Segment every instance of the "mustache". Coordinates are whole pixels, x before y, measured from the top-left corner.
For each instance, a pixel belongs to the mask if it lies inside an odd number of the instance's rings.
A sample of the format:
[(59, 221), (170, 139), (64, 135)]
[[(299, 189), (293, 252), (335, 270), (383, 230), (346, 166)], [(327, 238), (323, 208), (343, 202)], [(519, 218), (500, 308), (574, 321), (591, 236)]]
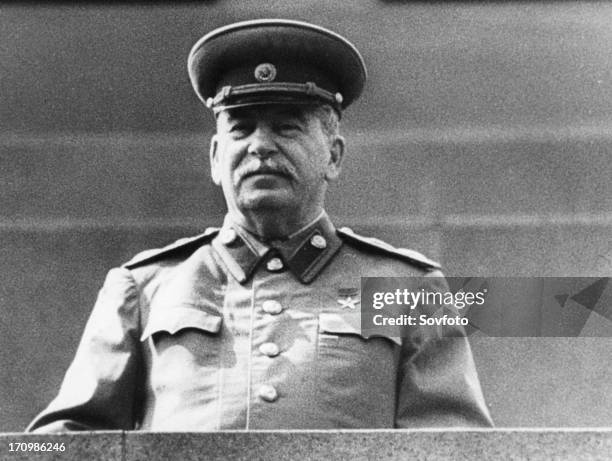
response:
[(251, 176), (259, 174), (274, 174), (287, 177), (291, 179), (295, 178), (295, 172), (290, 166), (278, 163), (267, 161), (262, 162), (261, 160), (252, 160), (240, 166), (234, 171), (234, 177), (237, 183)]

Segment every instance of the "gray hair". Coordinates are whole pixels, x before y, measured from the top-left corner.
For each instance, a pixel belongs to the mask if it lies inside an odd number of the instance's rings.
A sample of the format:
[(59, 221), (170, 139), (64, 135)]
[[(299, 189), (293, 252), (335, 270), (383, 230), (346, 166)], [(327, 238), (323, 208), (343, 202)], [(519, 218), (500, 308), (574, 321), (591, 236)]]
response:
[(323, 105), (318, 105), (313, 108), (312, 114), (320, 120), (322, 128), (328, 137), (339, 135), (340, 123), (340, 118), (338, 112), (332, 108), (329, 104), (321, 104)]

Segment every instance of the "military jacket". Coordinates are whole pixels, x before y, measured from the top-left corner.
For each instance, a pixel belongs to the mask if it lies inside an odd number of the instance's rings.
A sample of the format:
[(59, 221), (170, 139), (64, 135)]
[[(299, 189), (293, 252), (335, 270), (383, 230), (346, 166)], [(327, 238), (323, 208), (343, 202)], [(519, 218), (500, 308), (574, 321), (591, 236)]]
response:
[(461, 327), (449, 335), (438, 335), (416, 329), (407, 337), (364, 337), (358, 324), (360, 276), (417, 277), (439, 281), (439, 266), (418, 253), (394, 248), (380, 241), (359, 236), (348, 229), (337, 230), (325, 215), (286, 241), (264, 244), (227, 219), (221, 228), (158, 250), (145, 252), (123, 266), (110, 271), (86, 327), (77, 352), (55, 400), (30, 425), (28, 430), (55, 432), (75, 430), (132, 429), (163, 431), (203, 431), (229, 429), (312, 429), (474, 426), (488, 426), (492, 423), (484, 401), (468, 341)]

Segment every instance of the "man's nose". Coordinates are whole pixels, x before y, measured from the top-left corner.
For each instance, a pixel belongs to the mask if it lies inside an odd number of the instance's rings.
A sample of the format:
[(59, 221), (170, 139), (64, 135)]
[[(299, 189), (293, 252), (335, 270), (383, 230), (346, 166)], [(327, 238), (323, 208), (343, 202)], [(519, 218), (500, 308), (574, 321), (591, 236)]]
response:
[(272, 155), (276, 152), (276, 147), (273, 134), (269, 128), (265, 126), (259, 126), (252, 132), (248, 148), (248, 153), (256, 156), (262, 158), (268, 157)]

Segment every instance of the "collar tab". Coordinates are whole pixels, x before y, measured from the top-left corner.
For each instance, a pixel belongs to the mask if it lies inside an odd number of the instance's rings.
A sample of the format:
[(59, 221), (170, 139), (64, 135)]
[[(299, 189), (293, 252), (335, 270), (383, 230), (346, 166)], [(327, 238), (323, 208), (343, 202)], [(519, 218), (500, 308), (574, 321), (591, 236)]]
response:
[(323, 212), (320, 217), (310, 225), (283, 241), (275, 241), (270, 245), (262, 242), (252, 234), (232, 223), (227, 217), (218, 237), (213, 240), (212, 245), (225, 264), (228, 270), (239, 283), (244, 283), (250, 278), (259, 263), (264, 259), (268, 264), (273, 251), (301, 283), (307, 284), (313, 281), (340, 248), (343, 242), (338, 236), (334, 227), (326, 213)]
[(304, 283), (311, 283), (341, 246), (341, 241), (335, 234), (332, 228), (322, 225), (318, 225), (302, 238), (300, 244), (289, 259), (288, 264), (293, 273)]

